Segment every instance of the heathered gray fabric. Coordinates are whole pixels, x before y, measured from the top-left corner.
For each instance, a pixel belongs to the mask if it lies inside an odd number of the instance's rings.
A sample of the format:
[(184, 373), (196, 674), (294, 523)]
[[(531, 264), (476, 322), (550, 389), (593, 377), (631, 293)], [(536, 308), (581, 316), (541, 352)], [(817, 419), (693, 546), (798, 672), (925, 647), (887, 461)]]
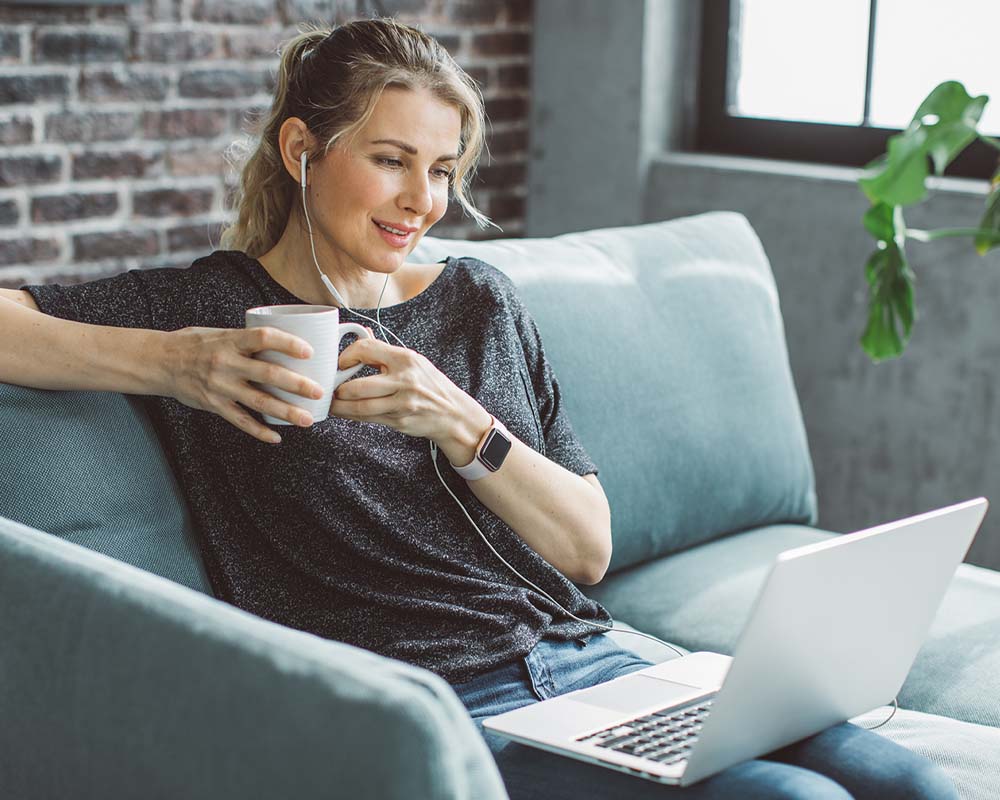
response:
[[(281, 425), (282, 444), (263, 444), (211, 412), (194, 410), (171, 398), (140, 397), (190, 506), (214, 595), (261, 617), (430, 669), (455, 684), (525, 655), (542, 636), (565, 641), (598, 630), (567, 618), (547, 599), (522, 583), (490, 551), (436, 476), (427, 440), (405, 435), (385, 426), (331, 417), (306, 429)], [(506, 275), (476, 258), (449, 258), (438, 279), (414, 299), (380, 310), (381, 322), (497, 417), (519, 439), (577, 475), (598, 471), (572, 429), (535, 325)], [(273, 280), (259, 262), (233, 250), (202, 258), (186, 269), (132, 270), (110, 278), (77, 285), (24, 286), (46, 314), (93, 324), (171, 330), (192, 326), (242, 328), (247, 307), (304, 302)], [(439, 452), (439, 468), (449, 486), (504, 558), (576, 616), (610, 625), (610, 616), (480, 503)], [(340, 320), (372, 324), (344, 310)], [(356, 379), (379, 373), (366, 365)], [(347, 335), (341, 343), (341, 351), (355, 338)]]

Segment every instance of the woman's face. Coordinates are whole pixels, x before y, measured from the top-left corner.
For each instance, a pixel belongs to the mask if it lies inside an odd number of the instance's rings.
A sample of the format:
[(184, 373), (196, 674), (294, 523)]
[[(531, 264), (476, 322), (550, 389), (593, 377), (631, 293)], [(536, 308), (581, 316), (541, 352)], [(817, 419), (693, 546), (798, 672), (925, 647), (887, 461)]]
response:
[[(450, 175), (456, 164), (461, 134), (461, 117), (458, 108), (443, 103), (425, 89), (386, 88), (367, 123), (349, 143), (339, 143), (310, 168), (308, 185), (309, 205), (318, 251), (322, 240), (325, 259), (332, 259), (341, 269), (350, 272), (360, 268), (388, 274), (398, 269), (425, 233), (446, 213)], [(387, 231), (385, 225), (403, 233)]]

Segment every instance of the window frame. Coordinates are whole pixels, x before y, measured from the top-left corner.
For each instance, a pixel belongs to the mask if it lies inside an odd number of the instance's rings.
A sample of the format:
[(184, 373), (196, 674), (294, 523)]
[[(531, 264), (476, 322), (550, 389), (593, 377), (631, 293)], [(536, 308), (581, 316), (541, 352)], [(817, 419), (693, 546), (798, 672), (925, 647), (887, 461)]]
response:
[[(695, 147), (699, 152), (715, 153), (838, 165), (860, 168), (886, 151), (889, 138), (902, 129), (877, 127), (868, 123), (874, 41), (873, 29), (877, 0), (871, 0), (864, 115), (866, 121), (857, 126), (840, 124), (792, 121), (732, 116), (727, 109), (728, 80), (731, 70), (729, 57), (731, 9), (740, 0), (707, 0), (702, 5), (698, 119)], [(965, 149), (946, 169), (945, 175), (989, 180), (997, 168), (997, 150), (978, 139)], [(989, 102), (1000, 103), (1000, 97), (991, 97)]]

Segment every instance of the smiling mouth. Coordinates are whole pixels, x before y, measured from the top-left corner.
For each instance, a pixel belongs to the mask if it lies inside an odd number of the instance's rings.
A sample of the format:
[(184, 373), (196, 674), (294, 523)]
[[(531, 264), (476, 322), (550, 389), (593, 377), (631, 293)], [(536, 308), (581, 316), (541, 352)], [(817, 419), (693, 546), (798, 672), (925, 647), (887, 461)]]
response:
[(413, 232), (401, 229), (376, 221), (375, 224), (382, 229), (395, 235), (402, 236), (407, 236)]
[(381, 237), (390, 247), (397, 248), (404, 248), (409, 245), (414, 236), (415, 231), (408, 232), (403, 231), (373, 220), (373, 223), (376, 227)]

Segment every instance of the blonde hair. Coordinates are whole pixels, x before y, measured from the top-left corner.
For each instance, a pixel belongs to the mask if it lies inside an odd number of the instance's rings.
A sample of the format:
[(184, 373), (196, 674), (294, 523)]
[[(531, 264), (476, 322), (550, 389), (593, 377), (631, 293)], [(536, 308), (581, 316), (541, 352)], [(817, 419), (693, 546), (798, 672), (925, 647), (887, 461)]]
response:
[(450, 185), (455, 198), (481, 228), (493, 223), (475, 208), (469, 196), (470, 181), (485, 145), (485, 115), (483, 97), (477, 85), (436, 40), (421, 31), (388, 18), (358, 20), (332, 29), (308, 28), (283, 45), (272, 106), (260, 125), (255, 147), (253, 140), (234, 143), (227, 151), (228, 160), (240, 173), (234, 201), (237, 217), (221, 234), (221, 246), (259, 257), (272, 248), (281, 237), (295, 202), (298, 186), (285, 169), (279, 149), (279, 130), (288, 117), (300, 117), (323, 145), (324, 154), (341, 139), (348, 140), (366, 124), (384, 90), (389, 87), (425, 88), (444, 103), (455, 106), (461, 114), (460, 152)]

